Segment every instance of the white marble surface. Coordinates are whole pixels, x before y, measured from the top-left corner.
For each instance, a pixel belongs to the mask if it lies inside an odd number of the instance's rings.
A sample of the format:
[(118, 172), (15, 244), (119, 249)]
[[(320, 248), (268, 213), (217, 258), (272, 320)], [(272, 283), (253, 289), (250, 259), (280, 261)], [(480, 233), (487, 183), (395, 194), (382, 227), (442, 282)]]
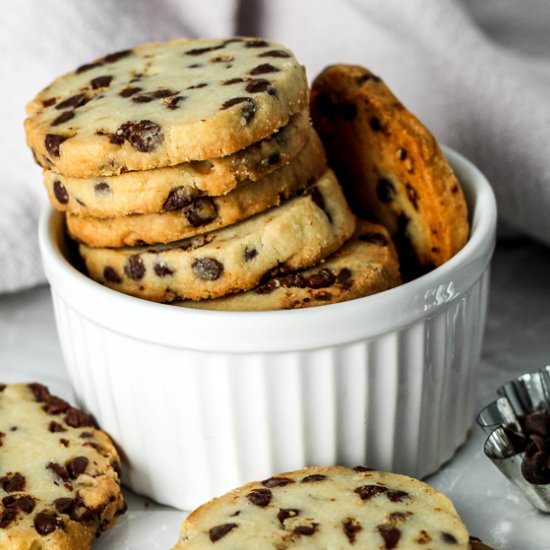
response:
[[(550, 268), (550, 250), (525, 241), (516, 241), (499, 246), (493, 264), (490, 308), (483, 355), (482, 374), (479, 387), (479, 403), (485, 403), (493, 399), (495, 389), (503, 382), (524, 372), (536, 370), (550, 362), (550, 285), (547, 278)], [(550, 518), (534, 511), (482, 454), (483, 435), (476, 429), (472, 437), (451, 462), (428, 480), (452, 498), (471, 532), (499, 550), (550, 550)], [(48, 289), (42, 287), (26, 292), (0, 297), (0, 380), (7, 382), (36, 380), (48, 384), (54, 392), (71, 398), (70, 389), (63, 366)], [(115, 528), (96, 543), (95, 550), (168, 550), (175, 541), (183, 513), (158, 506), (139, 496), (128, 494), (130, 509)]]

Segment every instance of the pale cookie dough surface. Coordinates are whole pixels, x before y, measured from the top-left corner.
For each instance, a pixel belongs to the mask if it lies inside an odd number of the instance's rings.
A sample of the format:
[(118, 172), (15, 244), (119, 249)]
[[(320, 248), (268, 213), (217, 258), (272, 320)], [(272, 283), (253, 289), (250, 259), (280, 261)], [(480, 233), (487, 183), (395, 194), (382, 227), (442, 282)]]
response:
[(355, 228), (355, 219), (349, 208), (334, 174), (328, 169), (319, 180), (305, 190), (304, 194), (239, 224), (179, 242), (153, 247), (110, 249), (80, 246), (80, 252), (89, 275), (95, 280), (122, 292), (154, 301), (169, 302), (179, 299), (199, 300), (219, 297), (255, 287), (272, 270), (291, 271), (314, 265), (334, 252), (351, 236)]
[(172, 550), (201, 550), (213, 548), (220, 550), (344, 550), (356, 548), (363, 550), (397, 549), (402, 550), (466, 550), (470, 548), (468, 532), (449, 499), (425, 483), (405, 476), (360, 468), (353, 469), (341, 467), (313, 467), (298, 471), (280, 474), (260, 482), (253, 482), (205, 504), (189, 515), (182, 524), (180, 540)]
[(468, 237), (469, 229), (467, 207), (461, 187), (435, 139), (426, 127), (401, 104), (380, 78), (360, 66), (336, 65), (326, 68), (313, 82), (311, 110), (314, 123), (326, 148), (329, 161), (341, 181), (352, 206), (359, 214), (368, 213), (389, 229), (397, 248), (405, 278), (411, 278), (442, 264), (462, 248)]
[(51, 395), (45, 387), (38, 384), (0, 386), (0, 548), (8, 550), (88, 550), (97, 536), (114, 524), (118, 515), (125, 511), (125, 502), (121, 491), (119, 474), (120, 460), (114, 445), (105, 433), (95, 429), (91, 418), (62, 400)]
[(142, 170), (174, 165), (191, 160), (205, 160), (229, 155), (266, 137), (288, 123), (290, 116), (307, 107), (308, 88), (304, 70), (289, 50), (278, 44), (260, 39), (233, 38), (229, 39), (178, 39), (163, 43), (151, 43), (103, 57), (55, 80), (28, 104), (25, 125), (28, 144), (40, 165), (65, 175), (79, 177), (120, 174), (125, 171)]
[(291, 162), (301, 151), (315, 132), (311, 127), (308, 112), (304, 111), (293, 116), (289, 124), (263, 140), (231, 155), (215, 159), (185, 163), (171, 167), (129, 172), (116, 176), (81, 178), (68, 177), (49, 170), (44, 171), (44, 183), (52, 205), (58, 210), (80, 215), (107, 218), (137, 214), (156, 213), (176, 207), (180, 203), (204, 196), (220, 196), (232, 191), (238, 186), (249, 181), (256, 181)]
[(108, 219), (101, 219), (68, 214), (67, 223), (70, 236), (92, 247), (116, 247), (149, 244), (167, 243), (218, 229), (241, 221), (275, 206), (288, 199), (313, 181), (317, 180), (327, 168), (323, 147), (314, 131), (310, 141), (291, 163), (255, 182), (252, 181), (238, 187), (227, 195), (216, 197), (203, 196), (193, 200), (182, 200), (179, 204), (174, 198), (172, 206), (180, 206), (177, 210), (155, 214), (131, 215)]
[(355, 235), (336, 252), (315, 268), (272, 278), (254, 289), (247, 292), (223, 298), (193, 302), (179, 302), (177, 306), (230, 311), (254, 311), (305, 308), (341, 302), (373, 294), (391, 288), (400, 284), (399, 266), (396, 253), (388, 233), (382, 226), (358, 219)]

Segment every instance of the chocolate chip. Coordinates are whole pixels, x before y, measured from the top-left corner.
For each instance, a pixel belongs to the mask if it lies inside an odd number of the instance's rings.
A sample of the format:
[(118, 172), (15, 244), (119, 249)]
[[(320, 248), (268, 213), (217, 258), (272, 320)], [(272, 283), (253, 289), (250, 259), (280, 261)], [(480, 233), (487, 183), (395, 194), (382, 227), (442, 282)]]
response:
[(0, 528), (4, 529), (8, 527), (15, 520), (17, 516), (17, 508), (11, 507), (3, 510), (0, 514)]
[(409, 494), (407, 492), (399, 490), (389, 490), (386, 494), (387, 498), (392, 502), (402, 502), (404, 498), (409, 498)]
[(50, 393), (47, 387), (41, 384), (37, 383), (32, 383), (27, 385), (29, 389), (30, 389), (34, 396), (36, 401), (41, 403), (46, 401), (50, 397)]
[(314, 535), (317, 530), (318, 524), (314, 523), (310, 525), (301, 525), (297, 526), (293, 529), (293, 533), (296, 535), (303, 536), (310, 536)]
[(66, 463), (66, 468), (70, 478), (74, 480), (78, 478), (80, 475), (84, 473), (89, 463), (89, 459), (84, 456), (79, 456), (74, 458)]
[(51, 126), (57, 126), (66, 122), (74, 117), (75, 115), (74, 111), (65, 111), (62, 113), (51, 122)]
[(140, 152), (152, 152), (163, 142), (164, 136), (159, 125), (149, 120), (142, 120), (138, 122), (127, 122), (121, 125), (112, 136), (111, 142), (119, 144), (126, 139), (131, 144), (133, 148)]
[(170, 90), (170, 89), (163, 88), (155, 91), (152, 94), (153, 97), (161, 99), (161, 98), (165, 98), (177, 95), (177, 91)]
[(67, 204), (69, 201), (69, 195), (66, 188), (61, 181), (55, 179), (53, 186), (53, 191), (55, 196), (57, 200), (60, 204)]
[(271, 488), (280, 487), (288, 485), (294, 483), (294, 480), (284, 477), (271, 477), (261, 482), (264, 487)]
[(301, 483), (307, 483), (318, 482), (323, 481), (327, 479), (327, 476), (322, 474), (310, 474), (312, 475), (305, 476), (301, 481)]
[(112, 194), (112, 191), (108, 183), (104, 182), (99, 182), (94, 185), (94, 190), (97, 195), (108, 195)]
[(288, 58), (292, 56), (287, 52), (283, 50), (271, 50), (266, 52), (261, 53), (258, 57), (262, 57), (262, 58), (266, 57), (281, 58)]
[(369, 121), (370, 128), (375, 132), (378, 133), (378, 132), (382, 132), (384, 129), (378, 117), (374, 116), (372, 116)]
[(385, 203), (391, 202), (394, 198), (396, 191), (394, 184), (387, 178), (381, 177), (378, 181), (376, 186), (376, 190), (377, 196), (380, 202)]
[(273, 166), (279, 164), (281, 161), (281, 156), (279, 152), (275, 152), (271, 154), (270, 154), (267, 159), (267, 163), (269, 166)]
[(365, 485), (355, 489), (354, 492), (359, 495), (362, 500), (369, 500), (374, 497), (378, 496), (378, 495), (386, 493), (389, 490), (385, 487), (376, 485)]
[(35, 502), (34, 498), (28, 495), (12, 495), (2, 498), (2, 504), (7, 508), (14, 508), (18, 509), (27, 514), (29, 514), (33, 511), (35, 506)]
[(238, 78), (233, 78), (222, 82), (222, 85), (231, 85), (244, 82), (244, 79), (242, 78), (236, 77)]
[(247, 97), (236, 97), (225, 101), (222, 105), (221, 110), (225, 110), (230, 108), (238, 104), (245, 103), (241, 108), (241, 114), (247, 124), (251, 122), (254, 117), (256, 113), (256, 105), (255, 101), (251, 98)]
[(6, 388), (7, 387), (6, 384), (0, 384), (0, 393), (4, 391)]
[(258, 252), (256, 248), (246, 246), (244, 252), (244, 257), (246, 262), (250, 261), (258, 255)]
[(44, 405), (43, 410), (48, 414), (52, 415), (56, 415), (64, 413), (69, 409), (70, 405), (64, 400), (55, 396), (49, 396)]
[(53, 504), (55, 508), (59, 513), (68, 515), (72, 517), (74, 516), (75, 507), (76, 503), (74, 499), (70, 498), (59, 498), (54, 500)]
[(195, 259), (192, 264), (192, 270), (195, 276), (202, 280), (211, 281), (219, 279), (224, 270), (223, 264), (214, 258), (204, 257)]
[(171, 110), (175, 110), (175, 109), (179, 108), (180, 103), (186, 99), (187, 99), (187, 96), (183, 96), (179, 95), (174, 97), (167, 103), (166, 107)]
[(131, 255), (127, 260), (124, 267), (124, 271), (127, 276), (131, 279), (137, 281), (142, 279), (145, 274), (146, 270), (142, 258), (138, 255)]
[(35, 529), (41, 536), (45, 536), (50, 534), (58, 528), (62, 528), (63, 524), (62, 520), (54, 512), (42, 511), (35, 516), (34, 521), (34, 525)]
[(449, 544), (455, 545), (459, 543), (455, 536), (451, 534), (446, 532), (442, 532), (441, 534), (441, 538), (444, 543)]
[(451, 189), (452, 194), (457, 194), (459, 191), (459, 189), (457, 185), (454, 185)]
[(56, 105), (55, 109), (60, 110), (71, 108), (71, 109), (75, 109), (87, 103), (89, 99), (85, 94), (81, 93), (79, 94), (73, 95), (61, 102)]
[(229, 54), (225, 54), (225, 55), (216, 56), (216, 57), (210, 59), (209, 62), (214, 63), (229, 63), (235, 60), (234, 56)]
[(103, 271), (103, 277), (105, 281), (111, 283), (116, 284), (120, 284), (122, 281), (122, 279), (115, 269), (111, 266), (106, 266)]
[(53, 134), (47, 134), (45, 137), (45, 147), (49, 154), (55, 157), (60, 157), (60, 145), (69, 138), (64, 136)]
[(192, 64), (187, 67), (191, 68), (199, 68), (204, 66), (204, 64), (200, 63), (194, 63), (196, 64)]
[(88, 427), (88, 426), (93, 427), (95, 424), (93, 419), (91, 415), (87, 414), (80, 410), (73, 407), (70, 407), (65, 416), (65, 420), (66, 424), (73, 428)]
[(407, 195), (415, 210), (418, 210), (418, 194), (417, 192), (411, 184), (407, 183), (406, 185), (406, 189)]
[(112, 79), (113, 81), (113, 76), (109, 75), (103, 75), (105, 76), (101, 76), (91, 79), (90, 83), (93, 89), (97, 89), (110, 86)]
[(119, 92), (119, 96), (127, 98), (128, 97), (130, 97), (143, 90), (143, 88), (139, 87), (127, 87), (125, 88)]
[(186, 55), (196, 56), (199, 55), (224, 48), (225, 44), (220, 44), (220, 45), (202, 48), (198, 48), (192, 49), (186, 52), (185, 51)]
[(251, 75), (258, 75), (279, 72), (278, 68), (268, 63), (264, 63), (257, 66), (253, 68), (250, 72)]
[[(352, 275), (352, 271), (348, 268), (342, 268), (339, 272), (336, 278), (336, 283), (343, 285), (349, 285)], [(356, 466), (353, 471), (359, 472), (363, 472), (370, 471), (372, 470), (361, 466)], [(364, 468), (366, 469), (360, 470), (356, 468)]]
[(180, 186), (172, 189), (169, 193), (168, 196), (163, 205), (163, 210), (168, 211), (173, 211), (181, 209), (191, 204), (196, 197), (196, 192), (188, 188)]
[(17, 472), (13, 473), (7, 473), (4, 477), (0, 478), (0, 485), (4, 491), (8, 493), (15, 492), (20, 492), (25, 489), (26, 481), (24, 476)]
[(386, 549), (391, 549), (396, 548), (398, 544), (401, 537), (401, 532), (398, 528), (386, 525), (378, 525), (377, 529), (384, 541)]
[(48, 428), (51, 433), (57, 433), (66, 432), (67, 430), (60, 424), (54, 421), (51, 421)]
[(253, 504), (259, 507), (264, 507), (268, 506), (271, 501), (272, 497), (272, 493), (270, 489), (265, 489), (259, 488), (261, 489), (256, 489), (250, 492), (247, 496), (248, 500)]
[(168, 265), (164, 262), (160, 263), (156, 263), (153, 268), (155, 273), (158, 277), (163, 277), (171, 275), (175, 272), (174, 271), (168, 267)]
[(154, 98), (152, 95), (142, 94), (143, 95), (138, 95), (132, 96), (131, 101), (132, 101), (139, 104), (148, 103), (154, 100)]
[(209, 531), (209, 535), (210, 541), (214, 543), (227, 535), (227, 534), (238, 526), (236, 523), (228, 523), (219, 525), (212, 527)]
[(88, 71), (94, 68), (96, 68), (102, 65), (102, 63), (100, 62), (95, 62), (93, 63), (85, 64), (78, 67), (75, 71), (77, 74)]
[(325, 288), (330, 286), (336, 282), (336, 278), (330, 269), (324, 268), (319, 271), (310, 275), (306, 279), (306, 286), (310, 288), (315, 289)]
[(3, 432), (0, 432), (0, 447), (2, 447), (4, 443), (6, 436), (7, 435)]
[(275, 95), (275, 90), (272, 84), (269, 80), (263, 79), (252, 79), (246, 84), (245, 90), (249, 93), (257, 93), (266, 92), (271, 95)]
[(245, 43), (245, 47), (248, 48), (255, 48), (268, 47), (269, 43), (264, 40), (254, 39), (256, 40), (247, 40)]
[(358, 236), (358, 240), (379, 246), (388, 246), (389, 242), (385, 235), (381, 233), (375, 232), (368, 232)]
[(188, 87), (187, 89), (200, 89), (208, 86), (208, 83), (202, 82)]
[(328, 292), (326, 291), (322, 291), (314, 294), (314, 298), (321, 301), (329, 301), (332, 299), (332, 295)]
[(354, 518), (348, 517), (342, 521), (342, 527), (345, 534), (350, 544), (354, 544), (356, 540), (357, 533), (361, 531), (362, 527), (359, 521)]
[(60, 438), (59, 443), (65, 447), (69, 447), (70, 441), (64, 438)]
[(288, 508), (290, 509), (280, 509), (277, 515), (277, 517), (282, 527), (284, 525), (284, 521), (287, 519), (295, 517), (299, 515), (300, 511), (297, 509), (292, 509)]
[(318, 186), (312, 186), (307, 192), (310, 196), (312, 200), (326, 215), (330, 222), (332, 222), (332, 217), (326, 206), (326, 203), (322, 194)]
[(46, 468), (54, 473), (63, 481), (68, 481), (69, 479), (69, 474), (64, 466), (60, 464), (52, 462), (51, 462), (47, 464)]
[(188, 206), (183, 209), (183, 213), (189, 222), (194, 228), (212, 222), (217, 216), (217, 208), (214, 200), (210, 197), (203, 197), (197, 199)]
[(56, 98), (53, 97), (42, 101), (42, 104), (44, 108), (50, 107), (56, 103)]
[(105, 56), (102, 61), (106, 63), (112, 63), (124, 58), (132, 54), (132, 50), (128, 49), (112, 53)]
[(402, 161), (407, 159), (408, 155), (408, 154), (407, 150), (403, 148), (399, 148), (397, 152), (397, 155), (398, 159)]

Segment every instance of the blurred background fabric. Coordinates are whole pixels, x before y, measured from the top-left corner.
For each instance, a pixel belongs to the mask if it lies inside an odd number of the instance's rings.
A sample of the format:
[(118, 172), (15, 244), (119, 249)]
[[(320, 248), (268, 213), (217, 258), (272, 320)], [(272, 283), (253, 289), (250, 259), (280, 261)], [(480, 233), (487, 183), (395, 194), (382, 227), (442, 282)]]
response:
[(522, 233), (550, 246), (550, 0), (229, 0), (95, 0), (89, 3), (72, 0), (19, 0), (4, 11), (0, 41), (0, 164), (0, 292), (13, 291), (43, 282), (36, 233), (37, 219), (47, 200), (39, 171), (25, 145), (22, 125), (25, 103), (57, 76), (99, 56), (143, 42), (182, 36), (224, 37), (232, 34), (264, 36), (289, 46), (306, 67), (310, 80), (327, 64), (339, 62), (364, 64), (383, 78), (406, 105), (422, 119), (442, 141), (466, 155), (486, 173), (496, 192), (501, 220), (510, 232)]

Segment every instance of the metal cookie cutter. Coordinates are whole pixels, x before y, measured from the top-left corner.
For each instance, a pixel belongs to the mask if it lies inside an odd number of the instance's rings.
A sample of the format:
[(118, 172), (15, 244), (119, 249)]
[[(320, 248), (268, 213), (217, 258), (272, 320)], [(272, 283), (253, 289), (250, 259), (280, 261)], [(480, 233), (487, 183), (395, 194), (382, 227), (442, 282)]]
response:
[[(550, 513), (550, 365), (540, 371), (523, 375), (503, 385), (497, 390), (498, 398), (481, 410), (477, 418), (477, 423), (488, 435), (484, 445), (484, 453), (507, 478), (511, 482), (516, 485), (531, 504), (541, 512)], [(535, 420), (542, 420), (543, 432), (548, 427), (547, 436), (531, 431)]]

